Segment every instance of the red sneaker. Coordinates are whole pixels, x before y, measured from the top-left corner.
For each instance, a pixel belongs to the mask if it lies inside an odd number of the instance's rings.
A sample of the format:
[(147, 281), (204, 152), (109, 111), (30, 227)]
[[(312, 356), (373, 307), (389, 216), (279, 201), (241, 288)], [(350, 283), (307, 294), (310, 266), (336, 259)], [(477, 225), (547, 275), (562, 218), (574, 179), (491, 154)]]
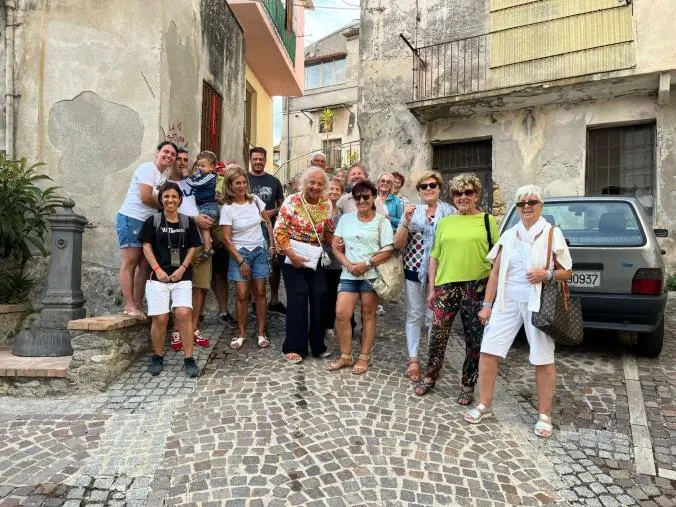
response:
[(194, 331), (194, 344), (200, 347), (205, 348), (209, 346), (209, 340), (202, 335), (199, 329)]
[(180, 351), (183, 349), (183, 345), (180, 336), (179, 332), (175, 332), (171, 333), (171, 339), (170, 348), (175, 351)]

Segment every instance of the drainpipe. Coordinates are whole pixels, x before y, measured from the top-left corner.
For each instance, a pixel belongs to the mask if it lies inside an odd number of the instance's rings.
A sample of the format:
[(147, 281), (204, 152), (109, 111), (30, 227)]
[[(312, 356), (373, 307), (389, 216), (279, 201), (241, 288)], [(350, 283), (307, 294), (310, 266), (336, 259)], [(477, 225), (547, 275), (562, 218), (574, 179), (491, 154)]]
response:
[[(287, 167), (285, 172), (288, 172), (288, 168), (289, 166), (288, 162), (291, 158), (290, 148), (291, 148), (290, 124), (290, 109), (289, 102), (290, 98), (286, 96), (285, 101), (286, 108), (287, 130)], [(288, 181), (289, 179), (287, 174), (286, 180)]]
[(15, 37), (16, 9), (15, 0), (5, 0), (4, 5), (5, 10), (6, 32), (6, 88), (5, 86), (6, 127), (6, 141), (5, 145), (6, 155), (9, 160), (14, 159), (15, 147), (14, 104), (15, 95), (14, 82), (14, 66), (15, 52), (14, 47)]

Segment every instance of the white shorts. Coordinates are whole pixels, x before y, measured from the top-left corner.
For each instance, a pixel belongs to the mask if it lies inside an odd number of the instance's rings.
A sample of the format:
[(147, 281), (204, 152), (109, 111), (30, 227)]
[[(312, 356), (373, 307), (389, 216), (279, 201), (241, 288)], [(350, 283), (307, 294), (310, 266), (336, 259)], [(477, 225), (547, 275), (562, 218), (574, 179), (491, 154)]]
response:
[(154, 280), (148, 280), (146, 283), (146, 297), (148, 305), (148, 315), (153, 316), (167, 314), (176, 307), (186, 307), (192, 309), (192, 281), (182, 281), (175, 283), (165, 283)]
[(484, 331), (481, 348), (481, 352), (505, 358), (519, 330), (523, 323), (530, 349), (529, 360), (532, 365), (546, 365), (554, 363), (554, 354), (555, 344), (553, 339), (533, 325), (531, 320), (532, 312), (528, 310), (528, 303), (522, 303), (505, 299), (503, 311), (499, 312), (494, 309)]

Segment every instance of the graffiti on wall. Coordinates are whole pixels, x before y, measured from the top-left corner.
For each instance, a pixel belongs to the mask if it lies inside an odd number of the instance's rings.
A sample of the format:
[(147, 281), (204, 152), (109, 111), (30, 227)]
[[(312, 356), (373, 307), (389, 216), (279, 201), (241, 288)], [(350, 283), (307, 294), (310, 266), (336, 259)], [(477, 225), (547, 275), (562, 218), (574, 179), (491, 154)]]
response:
[(181, 122), (169, 124), (168, 133), (166, 137), (166, 140), (170, 141), (179, 146), (183, 146), (183, 147), (187, 145), (187, 139), (184, 134), (182, 130), (183, 125), (181, 120)]

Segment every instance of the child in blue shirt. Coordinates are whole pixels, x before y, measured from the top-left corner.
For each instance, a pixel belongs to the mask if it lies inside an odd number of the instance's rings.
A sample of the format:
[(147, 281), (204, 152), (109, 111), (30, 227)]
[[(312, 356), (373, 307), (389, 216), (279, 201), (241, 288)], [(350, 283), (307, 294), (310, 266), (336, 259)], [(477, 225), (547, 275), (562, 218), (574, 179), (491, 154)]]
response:
[[(211, 217), (218, 223), (219, 213), (219, 208), (216, 199), (216, 193), (217, 175), (215, 171), (218, 160), (215, 154), (210, 151), (202, 151), (197, 156), (196, 163), (197, 171), (185, 178), (185, 182), (193, 189), (197, 206), (199, 209), (199, 214)], [(204, 247), (204, 251), (200, 258), (209, 256), (214, 254), (212, 235), (210, 230), (201, 230)]]

